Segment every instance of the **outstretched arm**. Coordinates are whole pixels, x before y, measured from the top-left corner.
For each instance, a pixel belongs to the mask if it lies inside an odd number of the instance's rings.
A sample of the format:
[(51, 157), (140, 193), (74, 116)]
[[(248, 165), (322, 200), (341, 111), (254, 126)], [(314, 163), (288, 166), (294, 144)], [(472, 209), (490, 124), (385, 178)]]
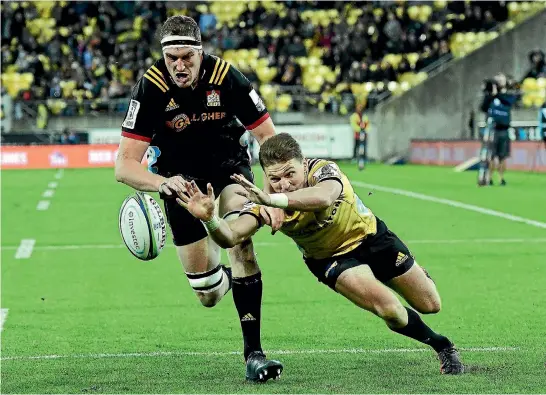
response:
[(190, 183), (185, 181), (185, 187), (188, 195), (180, 194), (176, 201), (196, 218), (200, 219), (203, 223), (212, 239), (222, 248), (231, 248), (250, 238), (259, 228), (259, 219), (251, 215), (243, 215), (236, 219), (228, 222), (216, 216), (215, 211), (216, 206), (214, 192), (210, 182), (207, 186), (207, 195), (203, 194), (193, 181)]
[(261, 190), (241, 175), (236, 174), (230, 177), (245, 189), (244, 196), (254, 203), (267, 206), (280, 208), (297, 211), (321, 211), (331, 206), (340, 195), (342, 191), (342, 184), (336, 180), (325, 180), (312, 187), (303, 188), (294, 192), (269, 194)]

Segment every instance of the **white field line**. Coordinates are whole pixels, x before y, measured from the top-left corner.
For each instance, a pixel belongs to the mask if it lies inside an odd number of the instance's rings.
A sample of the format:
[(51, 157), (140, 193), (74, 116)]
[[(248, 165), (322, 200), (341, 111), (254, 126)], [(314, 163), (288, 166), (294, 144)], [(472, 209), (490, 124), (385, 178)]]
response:
[(43, 198), (49, 198), (53, 197), (55, 191), (52, 189), (48, 189), (44, 191), (42, 195)]
[(63, 169), (59, 169), (55, 175), (56, 180), (57, 179), (61, 179), (62, 178), (64, 174), (64, 170)]
[(51, 201), (46, 200), (42, 200), (40, 201), (39, 201), (37, 206), (36, 209), (36, 210), (41, 211), (47, 210), (49, 208), (50, 202)]
[[(532, 238), (528, 239), (522, 238), (509, 238), (505, 239), (499, 238), (497, 239), (494, 238), (490, 239), (457, 239), (435, 240), (405, 240), (404, 242), (408, 244), (429, 244), (433, 245), (450, 244), (497, 244), (542, 243), (546, 243), (546, 238)], [(125, 244), (83, 244), (81, 245), (48, 245), (36, 246), (33, 250), (52, 250), (56, 251), (61, 250), (100, 249), (116, 249), (125, 248)], [(281, 242), (255, 242), (254, 245), (258, 247), (273, 247), (288, 244)], [(0, 250), (10, 250), (17, 249), (17, 246), (2, 246)], [(171, 248), (175, 247), (172, 245), (167, 245), (167, 247)]]
[(31, 255), (36, 241), (35, 239), (22, 239), (20, 244), (17, 248), (15, 255), (15, 259), (26, 259), (30, 258)]
[(0, 333), (3, 329), (3, 327), (5, 322), (7, 318), (8, 313), (8, 309), (7, 308), (4, 308), (0, 309)]
[(57, 188), (58, 184), (58, 182), (52, 181), (54, 182), (49, 182), (48, 184), (48, 188), (54, 189)]
[[(60, 355), (53, 354), (49, 355), (25, 356), (9, 356), (0, 358), (2, 361), (17, 360), (36, 360), (59, 359), (93, 359), (116, 358), (143, 357), (187, 356), (197, 356), (210, 357), (240, 355), (243, 353), (239, 351), (211, 352), (179, 351), (158, 351), (154, 352), (109, 353), (99, 353)], [(266, 351), (267, 354), (278, 355), (341, 354), (376, 354), (399, 353), (413, 353), (428, 352), (432, 354), (433, 350), (426, 348), (417, 348), (413, 349), (403, 348), (381, 349), (372, 349), (353, 348), (349, 349), (314, 349), (292, 350), (276, 350)], [(516, 347), (471, 347), (469, 348), (459, 348), (460, 351), (467, 352), (515, 352), (521, 350)]]
[(355, 186), (368, 188), (399, 195), (436, 203), (444, 204), (450, 206), (464, 209), (496, 217), (502, 218), (516, 222), (521, 222), (533, 226), (546, 229), (546, 223), (494, 210), (481, 207), (452, 200), (449, 199), (439, 198), (432, 196), (405, 190), (387, 187), (356, 181), (350, 182)]

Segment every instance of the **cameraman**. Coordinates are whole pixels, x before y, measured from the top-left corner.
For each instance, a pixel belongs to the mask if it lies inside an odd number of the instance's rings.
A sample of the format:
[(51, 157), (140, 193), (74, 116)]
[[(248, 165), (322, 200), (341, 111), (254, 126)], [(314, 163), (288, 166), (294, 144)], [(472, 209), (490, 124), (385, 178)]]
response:
[[(490, 175), (489, 185), (493, 185), (493, 173), (495, 169), (498, 169), (501, 185), (506, 185), (504, 174), (506, 170), (506, 160), (510, 155), (510, 140), (508, 131), (511, 121), (511, 110), (519, 96), (512, 82), (509, 91), (507, 85), (507, 78), (504, 74), (500, 73), (491, 80), (485, 81), (484, 94), (481, 110), (487, 114), (488, 124), (494, 134), (492, 150), (492, 159), (489, 165)], [(495, 158), (499, 159), (497, 164)]]

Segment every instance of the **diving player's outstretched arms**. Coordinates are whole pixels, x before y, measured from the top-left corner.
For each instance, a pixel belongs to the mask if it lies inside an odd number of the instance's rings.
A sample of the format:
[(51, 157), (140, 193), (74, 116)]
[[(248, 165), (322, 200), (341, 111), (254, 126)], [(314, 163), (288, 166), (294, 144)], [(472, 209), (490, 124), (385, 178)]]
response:
[(303, 188), (292, 192), (269, 194), (261, 190), (241, 175), (235, 174), (230, 177), (247, 191), (241, 194), (256, 204), (272, 207), (276, 207), (296, 211), (302, 211), (306, 212), (321, 211), (331, 206), (340, 195), (342, 191), (342, 184), (336, 180), (326, 180), (319, 183), (315, 186)]
[(249, 215), (243, 215), (236, 219), (228, 222), (216, 216), (215, 211), (216, 205), (214, 192), (211, 184), (207, 184), (207, 194), (202, 193), (194, 181), (184, 183), (186, 193), (180, 193), (176, 201), (196, 218), (202, 221), (212, 239), (222, 248), (231, 248), (250, 238), (259, 228), (259, 223), (256, 217)]

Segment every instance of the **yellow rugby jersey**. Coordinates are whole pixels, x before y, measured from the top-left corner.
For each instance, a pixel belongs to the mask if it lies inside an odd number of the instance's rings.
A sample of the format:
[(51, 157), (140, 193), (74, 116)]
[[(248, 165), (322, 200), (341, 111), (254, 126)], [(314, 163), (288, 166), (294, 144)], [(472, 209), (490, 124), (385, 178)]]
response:
[[(330, 161), (319, 159), (307, 159), (308, 169), (309, 169), (307, 183), (310, 188), (326, 180), (338, 180), (342, 185), (343, 189), (341, 194), (331, 206), (324, 210), (317, 212), (294, 212), (286, 211), (286, 217), (280, 231), (294, 240), (306, 258), (323, 259), (347, 253), (356, 248), (364, 238), (377, 233), (377, 224), (375, 216), (363, 203), (355, 193), (348, 179), (340, 170), (336, 164)], [(259, 206), (249, 203), (241, 213), (254, 215), (260, 222)]]

